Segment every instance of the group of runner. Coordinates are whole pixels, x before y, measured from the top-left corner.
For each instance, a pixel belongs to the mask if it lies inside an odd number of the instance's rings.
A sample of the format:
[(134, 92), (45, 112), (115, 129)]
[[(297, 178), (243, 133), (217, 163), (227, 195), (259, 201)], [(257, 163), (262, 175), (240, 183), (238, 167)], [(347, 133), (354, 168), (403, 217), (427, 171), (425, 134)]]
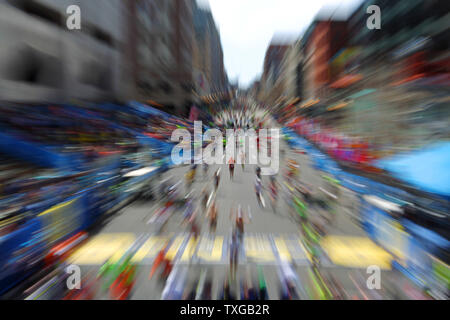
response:
[[(268, 189), (272, 210), (277, 215), (279, 196), (283, 195), (290, 208), (293, 218), (299, 225), (299, 229), (303, 236), (304, 245), (308, 252), (315, 268), (319, 265), (319, 239), (327, 232), (324, 227), (331, 219), (322, 224), (318, 223), (318, 219), (313, 218), (308, 211), (308, 206), (313, 198), (309, 190), (300, 183), (300, 166), (298, 162), (292, 159), (287, 159), (286, 170), (281, 176), (284, 181), (278, 182), (276, 174), (268, 176), (268, 188), (263, 187), (262, 169), (257, 165), (255, 172), (255, 192), (258, 203), (262, 207), (266, 207), (262, 191)], [(210, 190), (207, 182), (201, 193), (200, 198), (201, 208), (194, 209), (194, 198), (186, 198), (184, 221), (188, 227), (192, 237), (197, 243), (200, 231), (200, 225), (197, 219), (203, 216), (199, 213), (203, 211), (211, 233), (216, 233), (219, 212), (217, 203), (215, 199), (220, 185), (221, 177), (221, 167), (213, 173), (213, 184)], [(229, 247), (230, 278), (235, 279), (243, 246), (245, 225), (251, 221), (250, 206), (246, 211), (240, 204), (230, 210), (230, 218), (232, 222), (231, 235)], [(292, 289), (294, 285), (291, 280), (283, 282), (282, 298), (293, 299), (298, 298)], [(186, 190), (191, 190), (196, 176), (197, 165), (195, 164), (190, 167), (186, 176)], [(232, 156), (227, 162), (229, 173), (230, 181), (234, 181), (236, 160)], [(245, 153), (241, 152), (238, 156), (244, 173), (245, 169)], [(203, 175), (208, 182), (208, 172), (209, 168), (208, 164), (203, 164)], [(224, 296), (229, 296), (228, 290), (225, 284), (223, 292)], [(284, 192), (279, 191), (284, 187)]]

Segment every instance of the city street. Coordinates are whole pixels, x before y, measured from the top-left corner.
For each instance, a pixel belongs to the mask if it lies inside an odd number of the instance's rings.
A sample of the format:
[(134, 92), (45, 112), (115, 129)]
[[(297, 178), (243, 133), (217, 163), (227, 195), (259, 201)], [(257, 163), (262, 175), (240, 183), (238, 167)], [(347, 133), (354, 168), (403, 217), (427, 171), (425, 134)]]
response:
[[(156, 276), (149, 281), (149, 273), (155, 257), (166, 241), (171, 240), (170, 248), (166, 254), (172, 258), (179, 259), (180, 266), (188, 269), (188, 284), (185, 288), (196, 287), (201, 271), (207, 271), (208, 276), (213, 279), (213, 297), (220, 289), (229, 269), (228, 246), (232, 228), (230, 210), (241, 205), (245, 212), (250, 212), (250, 221), (245, 226), (244, 252), (240, 258), (239, 274), (237, 280), (249, 274), (256, 275), (257, 266), (262, 266), (270, 299), (279, 299), (279, 290), (278, 267), (282, 258), (293, 262), (302, 284), (311, 290), (310, 275), (310, 258), (301, 241), (302, 236), (283, 195), (278, 202), (276, 210), (271, 210), (268, 186), (269, 176), (261, 178), (266, 189), (262, 192), (266, 208), (259, 206), (254, 190), (255, 172), (255, 165), (236, 165), (234, 180), (230, 178), (227, 166), (223, 165), (221, 171), (221, 180), (216, 196), (218, 215), (217, 229), (214, 235), (210, 234), (206, 218), (201, 218), (202, 224), (200, 241), (196, 253), (186, 228), (182, 226), (182, 210), (173, 214), (163, 232), (156, 236), (154, 226), (148, 223), (152, 215), (160, 205), (159, 202), (138, 200), (122, 210), (109, 220), (101, 230), (73, 256), (73, 262), (84, 266), (84, 270), (96, 270), (109, 258), (115, 255), (119, 257), (129, 248), (138, 237), (148, 237), (133, 258), (141, 265), (132, 299), (160, 299), (164, 284), (156, 280)], [(330, 250), (331, 256), (339, 250), (341, 257), (337, 264), (333, 263), (325, 252), (321, 256), (322, 269), (327, 274), (332, 274), (352, 298), (365, 299), (365, 290), (360, 288), (365, 286), (367, 276), (365, 268), (370, 265), (383, 265), (389, 260), (389, 255), (370, 241), (352, 216), (358, 213), (357, 199), (353, 193), (343, 189), (336, 221), (327, 236), (331, 243)], [(323, 185), (322, 173), (318, 172), (311, 167), (308, 156), (296, 150), (292, 150), (282, 141), (279, 148), (285, 152), (280, 161), (281, 167), (277, 176), (280, 183), (286, 166), (286, 159), (296, 159), (300, 165), (300, 180), (316, 190)], [(192, 193), (200, 209), (200, 192), (206, 187), (210, 195), (213, 191), (213, 174), (219, 165), (210, 167), (206, 176), (200, 166), (191, 190), (186, 189), (184, 178), (189, 166), (183, 166), (172, 169), (164, 174), (163, 179), (170, 177), (176, 182), (181, 181), (183, 194)], [(337, 240), (345, 236), (349, 244), (332, 245)], [(383, 270), (382, 274), (388, 279), (391, 271)], [(308, 299), (304, 292), (298, 291), (301, 298)], [(363, 261), (361, 266), (351, 265), (356, 261)], [(383, 290), (383, 298), (390, 298)], [(368, 246), (360, 245), (364, 241), (368, 242)], [(351, 241), (358, 244), (351, 247)], [(387, 280), (382, 288), (388, 286)], [(364, 260), (363, 255), (370, 256)], [(236, 282), (235, 291), (239, 288)]]
[[(0, 1), (0, 145), (0, 300), (270, 300), (448, 300), (450, 296), (450, 94), (449, 1), (320, 0), (315, 2), (283, 0), (176, 0), (78, 1), (44, 0), (15, 1)], [(195, 311), (180, 315), (200, 315)]]

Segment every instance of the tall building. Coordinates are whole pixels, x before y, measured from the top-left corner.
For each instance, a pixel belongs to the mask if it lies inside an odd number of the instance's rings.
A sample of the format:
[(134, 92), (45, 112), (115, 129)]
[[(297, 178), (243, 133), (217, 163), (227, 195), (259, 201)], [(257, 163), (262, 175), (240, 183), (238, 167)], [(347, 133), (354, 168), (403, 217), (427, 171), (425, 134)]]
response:
[(283, 60), (282, 64), (283, 76), (285, 83), (283, 95), (287, 97), (291, 101), (296, 100), (298, 101), (302, 99), (303, 93), (303, 55), (301, 50), (301, 42), (302, 41), (298, 40), (291, 45), (290, 45), (288, 50)]
[[(378, 144), (418, 146), (423, 143), (439, 137), (446, 139), (450, 134), (448, 123), (450, 117), (448, 105), (449, 65), (449, 42), (448, 13), (450, 9), (448, 1), (431, 0), (427, 1), (406, 1), (366, 0), (345, 20), (336, 20), (332, 17), (315, 19), (302, 38), (304, 86), (305, 107), (299, 109), (302, 115), (319, 119), (322, 124), (331, 126), (341, 133), (362, 137), (366, 141)], [(371, 5), (378, 5), (381, 11), (381, 29), (368, 29), (367, 24), (368, 17), (367, 8)]]
[[(362, 2), (349, 19), (350, 39), (350, 47), (358, 49), (353, 67), (357, 68), (363, 79), (353, 92), (347, 92), (347, 97), (359, 92), (363, 89), (372, 89), (371, 93), (352, 100), (351, 108), (342, 109), (343, 116), (342, 127), (350, 128), (353, 133), (369, 135), (374, 140), (380, 143), (417, 145), (441, 138), (446, 139), (450, 134), (448, 123), (450, 116), (448, 105), (449, 69), (450, 35), (448, 25), (448, 17), (450, 10), (450, 2), (441, 0), (420, 1), (416, 0), (404, 1), (367, 0)], [(381, 30), (366, 28), (367, 8), (371, 5), (379, 5), (381, 12)]]
[(261, 77), (261, 85), (260, 96), (258, 97), (261, 101), (265, 100), (269, 103), (275, 103), (279, 97), (283, 95), (284, 89), (284, 79), (282, 75), (283, 60), (289, 49), (289, 44), (280, 44), (272, 42), (266, 51), (264, 62), (263, 73)]
[(305, 99), (326, 99), (328, 94), (328, 85), (332, 79), (331, 78), (330, 60), (341, 48), (345, 47), (347, 39), (347, 25), (346, 21), (337, 21), (328, 19), (326, 20), (316, 20), (310, 25), (302, 39), (302, 50), (304, 50), (304, 67)]
[[(147, 102), (171, 112), (187, 115), (191, 106), (199, 100), (198, 89), (203, 86), (209, 92), (220, 89), (226, 81), (220, 37), (210, 12), (206, 12), (208, 37), (199, 49), (196, 44), (195, 20), (194, 13), (199, 12), (195, 0), (28, 0), (0, 0), (0, 26), (2, 33), (0, 40), (0, 99), (11, 102), (46, 103), (112, 101), (125, 102), (132, 100)], [(72, 4), (80, 7), (81, 30), (69, 30), (66, 24), (68, 17), (67, 10)], [(206, 77), (199, 81), (194, 59), (205, 64), (200, 68)]]
[[(199, 74), (197, 82), (200, 94), (203, 95), (210, 93), (222, 92), (226, 90), (227, 80), (225, 72), (223, 57), (223, 51), (220, 38), (220, 35), (215, 23), (211, 12), (207, 9), (196, 7), (194, 14), (194, 21), (196, 40), (196, 47), (195, 67)], [(204, 79), (208, 81), (208, 85), (205, 87)]]
[[(119, 0), (103, 0), (94, 2), (89, 0), (30, 0), (24, 1), (0, 0), (0, 28), (2, 34), (0, 38), (0, 100), (11, 102), (56, 102), (121, 100), (126, 94), (123, 84), (124, 74), (122, 50), (126, 35), (124, 31), (125, 15), (124, 2)], [(81, 30), (68, 30), (66, 23), (69, 16), (66, 12), (69, 5), (78, 5), (81, 10)]]
[(226, 86), (227, 82), (224, 64), (223, 50), (222, 48), (220, 35), (214, 23), (213, 26), (211, 36), (211, 80), (212, 88), (214, 92), (222, 92), (226, 90)]
[(194, 14), (195, 46), (194, 65), (196, 76), (197, 93), (202, 97), (211, 93), (211, 88), (212, 56), (211, 38), (212, 28), (214, 24), (211, 13), (203, 8), (196, 7)]
[(290, 46), (286, 44), (275, 44), (271, 43), (266, 52), (264, 62), (263, 76), (265, 80), (267, 86), (273, 86), (278, 78), (281, 74), (282, 63), (284, 56)]
[(162, 1), (154, 0), (129, 0), (128, 4), (129, 60), (132, 64), (132, 71), (134, 82), (134, 97), (139, 100), (149, 101), (170, 111), (186, 115), (195, 98), (194, 93), (195, 88), (193, 66), (194, 42), (193, 11), (196, 5), (194, 0), (183, 1), (179, 0)]

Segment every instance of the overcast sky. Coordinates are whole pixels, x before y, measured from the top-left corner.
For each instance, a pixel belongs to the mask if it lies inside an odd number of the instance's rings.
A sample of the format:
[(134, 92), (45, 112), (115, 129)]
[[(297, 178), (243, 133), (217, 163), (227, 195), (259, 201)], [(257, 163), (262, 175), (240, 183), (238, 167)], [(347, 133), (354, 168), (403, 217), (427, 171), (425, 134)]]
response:
[(334, 9), (339, 5), (339, 11), (350, 12), (361, 0), (355, 0), (226, 0), (197, 0), (200, 6), (205, 6), (210, 8), (220, 32), (224, 55), (224, 62), (230, 81), (239, 81), (240, 86), (245, 87), (261, 74), (265, 52), (274, 34), (282, 34), (286, 38), (294, 39), (300, 36), (318, 12), (324, 6)]

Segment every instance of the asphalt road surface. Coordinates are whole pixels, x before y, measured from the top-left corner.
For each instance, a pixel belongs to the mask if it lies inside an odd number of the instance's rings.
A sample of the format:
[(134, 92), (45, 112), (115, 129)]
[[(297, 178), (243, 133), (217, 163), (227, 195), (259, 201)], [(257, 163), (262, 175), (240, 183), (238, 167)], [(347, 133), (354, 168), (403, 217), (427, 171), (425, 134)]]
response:
[[(206, 188), (210, 194), (213, 190), (213, 172), (222, 166), (220, 183), (216, 196), (218, 211), (218, 220), (216, 233), (211, 235), (206, 219), (201, 211), (201, 234), (197, 249), (191, 246), (187, 227), (182, 224), (182, 210), (174, 213), (161, 233), (157, 235), (155, 226), (149, 223), (150, 218), (161, 205), (158, 201), (136, 201), (113, 216), (97, 234), (93, 235), (89, 242), (74, 254), (73, 261), (82, 266), (83, 273), (92, 270), (96, 272), (102, 263), (112, 256), (120, 256), (138, 237), (144, 237), (145, 241), (135, 257), (140, 266), (137, 280), (131, 299), (160, 299), (164, 284), (157, 275), (149, 279), (150, 270), (156, 254), (167, 240), (171, 241), (168, 255), (178, 260), (181, 266), (188, 271), (186, 289), (195, 286), (202, 272), (206, 272), (213, 282), (212, 291), (214, 300), (229, 270), (228, 244), (233, 222), (230, 218), (230, 210), (241, 205), (245, 212), (250, 212), (251, 218), (245, 226), (244, 251), (239, 260), (238, 276), (232, 287), (238, 297), (238, 280), (247, 275), (255, 279), (259, 265), (264, 274), (270, 299), (279, 299), (279, 263), (282, 258), (292, 262), (303, 288), (297, 288), (300, 297), (318, 299), (321, 295), (315, 291), (310, 262), (308, 254), (302, 243), (300, 229), (290, 213), (288, 201), (281, 196), (274, 211), (271, 207), (267, 188), (263, 192), (265, 207), (259, 205), (254, 191), (255, 165), (236, 166), (234, 180), (230, 179), (227, 165), (211, 165), (207, 174), (199, 167), (192, 189), (188, 190), (185, 185), (185, 175), (189, 167), (184, 165), (165, 172), (163, 178), (171, 177), (175, 182), (180, 182), (182, 194), (192, 193), (199, 208), (201, 191)], [(369, 240), (357, 221), (359, 204), (357, 196), (348, 190), (341, 189), (335, 221), (328, 231), (321, 254), (321, 269), (325, 278), (333, 278), (345, 290), (347, 299), (403, 298), (396, 289), (398, 275), (384, 266), (390, 255)], [(291, 149), (280, 138), (280, 169), (276, 180), (283, 185), (282, 174), (286, 167), (287, 159), (296, 159), (300, 166), (300, 181), (306, 184), (315, 195), (324, 196), (319, 188), (327, 188), (321, 173), (312, 168), (308, 155)], [(382, 265), (380, 290), (369, 290), (366, 285), (367, 265)], [(269, 176), (263, 176), (263, 186), (268, 188)], [(99, 295), (99, 299), (108, 299), (107, 295)], [(313, 215), (316, 208), (312, 207), (308, 209)]]

